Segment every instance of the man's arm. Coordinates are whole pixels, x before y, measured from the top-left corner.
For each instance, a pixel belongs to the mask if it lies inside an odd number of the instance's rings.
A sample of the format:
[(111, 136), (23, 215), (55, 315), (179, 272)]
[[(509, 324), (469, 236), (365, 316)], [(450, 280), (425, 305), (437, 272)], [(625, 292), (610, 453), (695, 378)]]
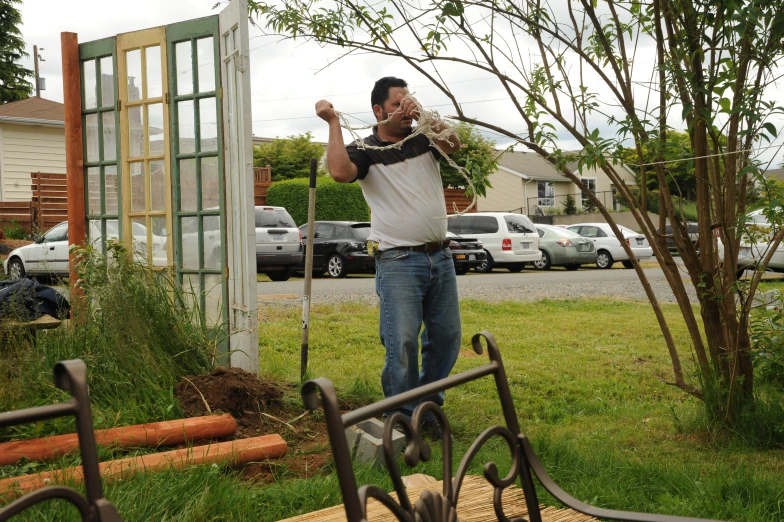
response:
[[(439, 149), (446, 154), (450, 155), (460, 150), (461, 146), (459, 138), (454, 131), (446, 140), (436, 140), (435, 142)], [(417, 121), (419, 120), (420, 115), (416, 103), (410, 98), (402, 98), (402, 94), (401, 97), (400, 109), (405, 115)], [(433, 129), (436, 132), (441, 132), (446, 126), (445, 124), (441, 123), (436, 125)]]
[(352, 182), (357, 178), (358, 170), (355, 164), (350, 161), (343, 139), (339, 118), (335, 113), (332, 104), (325, 100), (321, 100), (316, 105), (316, 111), (317, 115), (329, 124), (329, 136), (327, 150), (327, 163), (330, 176), (336, 181), (342, 183)]

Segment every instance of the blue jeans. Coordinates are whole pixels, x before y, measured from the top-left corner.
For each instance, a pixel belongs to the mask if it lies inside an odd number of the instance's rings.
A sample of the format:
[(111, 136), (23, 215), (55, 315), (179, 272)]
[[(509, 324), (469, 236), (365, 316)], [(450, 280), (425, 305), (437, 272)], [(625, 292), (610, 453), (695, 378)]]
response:
[[(402, 250), (389, 250), (382, 252), (376, 261), (376, 291), (380, 299), (380, 339), (387, 352), (382, 374), (382, 388), (386, 398), (447, 377), (455, 364), (461, 345), (461, 326), (455, 269), (449, 248), (432, 254)], [(426, 399), (442, 405), (445, 399), (442, 392)], [(400, 410), (409, 417), (417, 404), (408, 404)], [(422, 349), (422, 367), (419, 371), (419, 344), (420, 330)]]

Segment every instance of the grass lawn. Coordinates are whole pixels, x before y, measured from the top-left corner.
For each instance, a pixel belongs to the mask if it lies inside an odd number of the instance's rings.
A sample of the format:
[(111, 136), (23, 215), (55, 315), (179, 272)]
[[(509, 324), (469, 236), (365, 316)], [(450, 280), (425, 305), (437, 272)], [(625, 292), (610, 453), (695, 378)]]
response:
[[(490, 304), (474, 300), (462, 302), (464, 345), (455, 372), (485, 364), (487, 359), (469, 350), (470, 335), (485, 329), (497, 335), (521, 423), (551, 474), (573, 496), (604, 507), (743, 521), (784, 521), (784, 451), (754, 448), (734, 438), (704, 429), (699, 402), (665, 383), (672, 373), (660, 331), (648, 303), (581, 300)], [(187, 471), (142, 475), (107, 486), (107, 495), (127, 521), (167, 520), (188, 521), (219, 520), (271, 521), (341, 503), (337, 480), (330, 467), (309, 479), (287, 480), (284, 472), (274, 485), (260, 487), (241, 479), (239, 471), (206, 467)], [(384, 354), (377, 333), (378, 308), (357, 304), (313, 307), (311, 315), (310, 374), (334, 380), (340, 397), (362, 404), (382, 397), (379, 380)], [(267, 306), (260, 308), (261, 373), (269, 377), (290, 382), (298, 382), (301, 309)], [(461, 457), (478, 432), (502, 419), (491, 379), (448, 391), (445, 410), (453, 426), (457, 458)], [(685, 366), (690, 367), (689, 340), (676, 306), (664, 305)], [(472, 473), (481, 473), (481, 466), (490, 459), (497, 461), (502, 475), (508, 470), (509, 458), (501, 445), (490, 444), (472, 466)], [(51, 505), (21, 520), (72, 520), (75, 511)], [(358, 467), (360, 483), (374, 482), (389, 490), (392, 484), (381, 472)], [(440, 450), (436, 447), (433, 460), (414, 469), (441, 478)], [(544, 493), (539, 499), (546, 504), (554, 504)]]

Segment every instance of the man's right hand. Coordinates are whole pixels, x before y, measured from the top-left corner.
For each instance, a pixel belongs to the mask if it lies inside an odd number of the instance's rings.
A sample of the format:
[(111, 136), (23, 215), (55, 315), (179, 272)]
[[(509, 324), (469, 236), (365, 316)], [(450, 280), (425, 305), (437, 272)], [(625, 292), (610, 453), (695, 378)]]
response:
[(317, 102), (315, 107), (317, 116), (319, 117), (328, 123), (332, 124), (331, 123), (338, 120), (337, 114), (335, 113), (333, 105), (329, 102), (325, 100), (321, 100)]

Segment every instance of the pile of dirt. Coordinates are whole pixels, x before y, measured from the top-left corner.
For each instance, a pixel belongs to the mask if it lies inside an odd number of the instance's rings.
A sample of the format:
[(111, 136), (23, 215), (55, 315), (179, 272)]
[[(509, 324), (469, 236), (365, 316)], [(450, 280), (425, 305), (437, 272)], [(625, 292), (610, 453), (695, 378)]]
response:
[(174, 392), (181, 407), (189, 417), (205, 415), (219, 411), (229, 413), (238, 419), (251, 412), (261, 412), (271, 409), (278, 409), (285, 392), (278, 383), (261, 381), (256, 375), (238, 368), (218, 367), (207, 375), (183, 378), (176, 386)]

